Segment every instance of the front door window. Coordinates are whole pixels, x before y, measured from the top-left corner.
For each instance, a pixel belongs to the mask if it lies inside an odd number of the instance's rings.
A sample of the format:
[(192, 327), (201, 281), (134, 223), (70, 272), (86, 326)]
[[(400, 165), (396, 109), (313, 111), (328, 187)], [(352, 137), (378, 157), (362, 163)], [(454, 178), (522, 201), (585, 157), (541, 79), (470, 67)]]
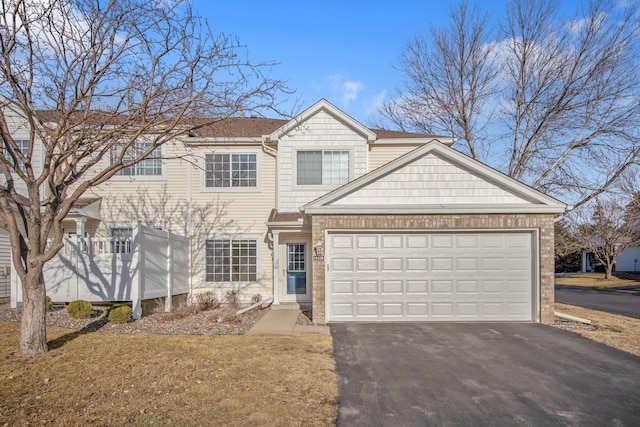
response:
[(306, 243), (289, 243), (287, 246), (287, 294), (291, 295), (298, 294), (307, 294), (307, 289), (306, 255)]

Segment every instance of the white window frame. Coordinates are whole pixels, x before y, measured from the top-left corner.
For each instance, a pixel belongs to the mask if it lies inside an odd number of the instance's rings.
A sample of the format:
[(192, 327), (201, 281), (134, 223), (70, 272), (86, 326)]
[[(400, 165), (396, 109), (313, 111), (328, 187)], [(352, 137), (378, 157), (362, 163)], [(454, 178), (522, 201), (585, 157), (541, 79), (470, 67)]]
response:
[(107, 226), (108, 238), (112, 239), (116, 236), (113, 236), (113, 229), (129, 229), (131, 233), (130, 239), (126, 240), (111, 241), (111, 253), (116, 254), (128, 254), (132, 253), (132, 248), (134, 236), (135, 228), (132, 224), (126, 223), (114, 223)]
[[(235, 235), (222, 234), (218, 235), (214, 235), (204, 236), (201, 240), (202, 256), (201, 254), (202, 264), (202, 283), (208, 286), (238, 285), (260, 283), (261, 281), (261, 272), (260, 268), (261, 264), (261, 242), (264, 236), (257, 234), (247, 234)], [(213, 240), (223, 240), (232, 241), (253, 240), (256, 244), (256, 264), (255, 281), (251, 280), (233, 281), (234, 280), (224, 281), (207, 281), (207, 242)]]
[[(233, 193), (238, 192), (261, 192), (261, 156), (259, 150), (225, 149), (221, 150), (207, 150), (202, 155), (201, 192), (229, 192)], [(231, 161), (233, 155), (255, 155), (256, 159), (256, 185), (252, 187), (231, 186), (227, 187), (207, 187), (207, 155), (229, 155), (230, 161)]]
[[(25, 157), (28, 156), (29, 145), (30, 141), (28, 138), (12, 138), (18, 147), (18, 149)], [(16, 159), (18, 164), (18, 168), (24, 172), (26, 172), (26, 168), (24, 164), (21, 159), (16, 156)], [(6, 147), (4, 149), (4, 155), (7, 160), (11, 162), (11, 157)]]
[[(353, 180), (354, 173), (353, 171), (354, 159), (353, 161), (354, 150), (350, 147), (335, 146), (337, 147), (327, 147), (320, 149), (317, 147), (301, 147), (294, 149), (292, 157), (292, 167), (293, 171), (292, 176), (293, 180), (292, 184), (294, 188), (299, 190), (308, 189), (316, 190), (317, 189), (331, 189), (339, 187)], [(313, 184), (298, 184), (298, 152), (308, 152), (310, 151), (321, 152), (321, 156), (324, 157), (325, 152), (348, 152), (348, 176), (346, 182), (333, 184), (329, 183)], [(325, 178), (322, 175), (321, 179)]]
[[(166, 171), (167, 163), (165, 157), (165, 144), (162, 144), (153, 151), (150, 156), (154, 153), (157, 153), (158, 158), (145, 158), (135, 165), (130, 167), (121, 169), (117, 174), (112, 177), (112, 179), (121, 180), (147, 180), (151, 181), (156, 180), (166, 180)], [(138, 174), (138, 169), (143, 165), (146, 160), (156, 160), (160, 161), (161, 173), (157, 175), (148, 175)], [(119, 156), (121, 147), (115, 145), (111, 153), (110, 163), (113, 164), (113, 160)], [(141, 140), (135, 142), (136, 145), (140, 144), (152, 144), (148, 141)], [(128, 169), (132, 169), (136, 172), (133, 174), (125, 174), (122, 172)]]

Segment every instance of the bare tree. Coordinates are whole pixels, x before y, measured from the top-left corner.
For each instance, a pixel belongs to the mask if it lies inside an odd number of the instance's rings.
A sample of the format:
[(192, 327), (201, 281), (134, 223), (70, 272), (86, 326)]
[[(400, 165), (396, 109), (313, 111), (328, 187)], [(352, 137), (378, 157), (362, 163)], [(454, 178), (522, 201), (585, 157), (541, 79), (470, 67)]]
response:
[[(43, 266), (63, 247), (62, 221), (73, 206), (87, 190), (103, 183), (122, 170), (140, 162), (160, 146), (198, 127), (242, 113), (257, 114), (277, 107), (276, 97), (287, 91), (282, 82), (270, 77), (271, 63), (252, 63), (246, 57), (246, 49), (232, 36), (214, 34), (205, 21), (195, 14), (189, 1), (133, 0), (0, 0), (0, 94), (4, 99), (0, 108), (0, 166), (6, 184), (0, 191), (0, 214), (9, 231), (15, 268), (23, 286), (23, 311), (19, 352), (34, 355), (46, 351)], [(23, 124), (26, 140), (19, 141), (12, 136), (17, 116)]]
[(451, 24), (445, 29), (431, 28), (429, 41), (423, 37), (417, 37), (407, 45), (406, 50), (401, 57), (400, 69), (406, 76), (406, 92), (383, 106), (383, 115), (401, 128), (408, 128), (430, 133), (443, 133), (458, 138), (466, 144), (465, 148), (473, 158), (479, 159), (477, 141), (489, 114), (487, 102), (494, 91), (492, 83), (495, 76), (495, 69), (490, 53), (488, 18), (477, 7), (471, 8), (465, 0), (459, 4), (451, 7), (450, 14)]
[(640, 228), (638, 222), (640, 215), (640, 199), (637, 195), (628, 205), (624, 206), (617, 201), (612, 199), (602, 200), (598, 199), (594, 201), (590, 219), (582, 220), (578, 219), (575, 225), (575, 237), (584, 249), (593, 253), (596, 259), (600, 261), (605, 268), (605, 279), (609, 280), (612, 276), (613, 267), (618, 257), (625, 249), (640, 245)]
[[(469, 12), (465, 3), (455, 9), (452, 27), (433, 34), (423, 48), (410, 47), (402, 58), (407, 81), (405, 91), (399, 101), (390, 102), (403, 106), (402, 110), (395, 109), (391, 122), (403, 121), (404, 129), (424, 129), (424, 120), (439, 123), (449, 121), (456, 124), (453, 135), (462, 138), (468, 146), (463, 148), (477, 158), (473, 146), (482, 145), (486, 150), (485, 160), (512, 177), (581, 206), (607, 190), (640, 155), (640, 75), (637, 67), (640, 50), (640, 25), (637, 2), (628, 2), (623, 5), (605, 0), (591, 0), (582, 5), (570, 20), (559, 15), (559, 2), (555, 0), (511, 0), (507, 8), (506, 21), (495, 28), (486, 28), (487, 21), (480, 21), (482, 30), (455, 24), (466, 20)], [(470, 55), (481, 63), (473, 68), (462, 61), (452, 60), (450, 50), (442, 49), (443, 39), (459, 47), (462, 40), (475, 40), (477, 33), (499, 35), (491, 43), (481, 38), (474, 52), (488, 52), (483, 63), (481, 54)], [(438, 72), (442, 76), (464, 76), (463, 82), (483, 82), (477, 86), (439, 83)], [(477, 109), (458, 107), (471, 105), (469, 99), (478, 100)], [(477, 113), (484, 110), (494, 112), (494, 117)], [(469, 117), (476, 121), (473, 126), (465, 128), (460, 124), (473, 123)], [(422, 69), (411, 64), (430, 64)], [(426, 90), (417, 90), (422, 84)]]
[(111, 194), (104, 198), (104, 203), (109, 207), (105, 210), (104, 223), (112, 223), (126, 221), (132, 224), (137, 222), (141, 222), (148, 226), (155, 227), (160, 226), (166, 231), (186, 236), (191, 237), (191, 250), (190, 269), (192, 276), (200, 277), (203, 273), (202, 259), (205, 251), (202, 241), (197, 238), (212, 236), (221, 233), (225, 235), (232, 236), (246, 232), (246, 228), (241, 227), (236, 219), (229, 216), (228, 211), (229, 201), (222, 201), (219, 197), (203, 203), (191, 201), (184, 197), (175, 197), (164, 184), (160, 190), (152, 191), (146, 186), (138, 186), (135, 192), (128, 194)]

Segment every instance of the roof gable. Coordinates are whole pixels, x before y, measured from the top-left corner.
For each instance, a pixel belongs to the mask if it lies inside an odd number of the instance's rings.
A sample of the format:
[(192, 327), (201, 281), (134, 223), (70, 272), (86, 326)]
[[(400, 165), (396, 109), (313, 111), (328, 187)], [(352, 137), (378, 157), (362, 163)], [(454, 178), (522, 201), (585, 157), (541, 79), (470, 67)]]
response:
[(366, 127), (324, 99), (321, 100), (282, 126), (277, 129), (268, 136), (268, 140), (278, 140), (292, 131), (298, 128), (302, 124), (317, 114), (323, 111), (364, 137), (369, 141), (374, 141), (376, 138), (376, 134)]
[(433, 141), (305, 205), (305, 213), (530, 213), (564, 213), (567, 205), (511, 178), (438, 142)]

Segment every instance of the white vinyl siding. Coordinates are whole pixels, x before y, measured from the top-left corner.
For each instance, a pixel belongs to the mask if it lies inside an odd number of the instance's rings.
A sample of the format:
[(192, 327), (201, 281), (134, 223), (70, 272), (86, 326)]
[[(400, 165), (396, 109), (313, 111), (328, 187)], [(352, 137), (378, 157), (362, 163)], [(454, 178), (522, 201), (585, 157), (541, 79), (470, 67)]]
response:
[[(318, 185), (299, 185), (297, 175), (300, 170), (297, 166), (297, 153), (307, 151), (348, 152), (348, 171), (347, 180), (353, 180), (366, 173), (367, 155), (368, 146), (366, 138), (340, 120), (325, 111), (320, 111), (282, 137), (278, 142), (278, 180), (277, 209), (281, 212), (298, 212), (300, 207), (343, 184), (335, 183), (330, 183)], [(343, 168), (343, 175), (337, 174), (334, 182), (343, 182), (347, 171)], [(334, 174), (334, 172), (327, 169), (327, 173)], [(346, 160), (346, 155), (339, 155)]]
[(338, 200), (333, 204), (342, 206), (353, 205), (420, 205), (493, 204), (524, 204), (528, 201), (494, 183), (483, 178), (435, 154), (429, 154), (381, 178), (367, 186)]
[(256, 154), (251, 154), (244, 153), (240, 154), (206, 154), (205, 159), (205, 187), (210, 188), (225, 188), (236, 187), (234, 188), (250, 187), (255, 188), (257, 185), (257, 158)]

